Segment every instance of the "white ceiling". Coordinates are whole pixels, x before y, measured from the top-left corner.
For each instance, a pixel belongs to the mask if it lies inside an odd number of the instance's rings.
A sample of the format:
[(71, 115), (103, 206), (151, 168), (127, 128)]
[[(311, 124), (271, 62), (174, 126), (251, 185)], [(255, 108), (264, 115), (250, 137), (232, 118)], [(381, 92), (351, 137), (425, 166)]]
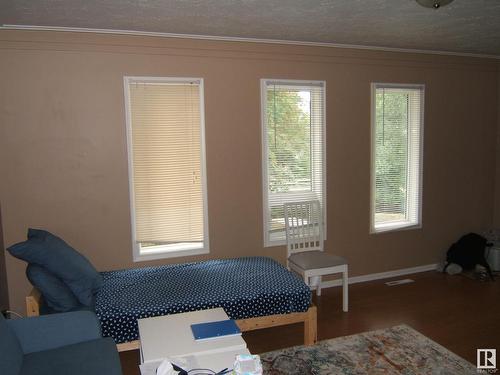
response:
[(466, 53), (500, 56), (500, 0), (456, 0), (451, 4), (436, 10), (422, 7), (413, 0), (0, 0), (0, 24), (128, 30), (152, 32), (312, 42)]

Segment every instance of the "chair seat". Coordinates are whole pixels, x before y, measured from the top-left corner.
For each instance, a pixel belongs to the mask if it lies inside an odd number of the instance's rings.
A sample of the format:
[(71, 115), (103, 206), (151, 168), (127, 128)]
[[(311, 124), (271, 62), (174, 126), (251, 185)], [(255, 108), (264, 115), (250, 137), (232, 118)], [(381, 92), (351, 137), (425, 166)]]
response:
[(119, 358), (114, 341), (110, 338), (93, 340), (44, 351), (32, 353), (25, 355), (20, 375), (65, 375), (69, 374), (74, 375), (100, 374), (113, 375), (121, 375), (121, 368)]
[(303, 252), (297, 253), (291, 255), (288, 260), (304, 270), (308, 270), (317, 269), (327, 268), (336, 266), (347, 265), (347, 262), (345, 258), (325, 253), (322, 251), (307, 251)]

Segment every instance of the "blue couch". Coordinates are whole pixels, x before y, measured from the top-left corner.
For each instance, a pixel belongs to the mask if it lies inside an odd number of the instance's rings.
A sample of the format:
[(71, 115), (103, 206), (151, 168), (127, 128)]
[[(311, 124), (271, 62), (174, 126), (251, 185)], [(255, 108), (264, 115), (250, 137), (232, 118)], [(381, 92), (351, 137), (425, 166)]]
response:
[(0, 314), (0, 375), (56, 375), (69, 374), (74, 375), (93, 374), (122, 375), (119, 357), (114, 341), (110, 338), (102, 338), (98, 319), (93, 312), (86, 311), (79, 311), (37, 317), (7, 320)]

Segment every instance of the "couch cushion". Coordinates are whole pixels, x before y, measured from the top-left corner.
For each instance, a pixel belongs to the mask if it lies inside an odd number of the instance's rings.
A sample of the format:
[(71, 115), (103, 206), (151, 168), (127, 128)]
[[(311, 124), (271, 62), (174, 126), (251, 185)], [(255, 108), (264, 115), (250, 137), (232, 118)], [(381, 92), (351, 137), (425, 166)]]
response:
[(76, 309), (81, 305), (76, 297), (65, 283), (43, 267), (33, 263), (30, 263), (26, 270), (27, 277), (33, 286), (39, 290), (43, 296), (44, 301), (51, 311), (58, 312), (66, 312)]
[(55, 349), (32, 353), (24, 356), (24, 360), (21, 371), (18, 375), (85, 375), (89, 374), (98, 375), (117, 375), (121, 374), (121, 367), (116, 345), (111, 338), (105, 338), (88, 341)]
[(50, 272), (63, 281), (71, 290), (82, 305), (89, 306), (92, 304), (94, 294), (98, 291), (102, 283), (101, 276), (87, 259), (58, 237), (46, 231), (29, 228), (28, 233), (28, 240), (11, 246), (7, 249), (12, 255), (29, 263), (34, 263), (45, 268)]
[(8, 326), (2, 314), (0, 314), (0, 374), (5, 375), (18, 375), (22, 366), (23, 354), (20, 343), (15, 335)]

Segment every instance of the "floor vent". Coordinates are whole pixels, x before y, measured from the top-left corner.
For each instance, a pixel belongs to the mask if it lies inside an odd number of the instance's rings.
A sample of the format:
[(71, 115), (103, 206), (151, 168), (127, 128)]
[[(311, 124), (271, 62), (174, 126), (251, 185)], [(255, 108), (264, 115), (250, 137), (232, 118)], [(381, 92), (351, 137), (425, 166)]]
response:
[(402, 279), (400, 280), (396, 280), (384, 283), (388, 286), (392, 286), (404, 284), (411, 283), (415, 282), (414, 281), (413, 279)]

